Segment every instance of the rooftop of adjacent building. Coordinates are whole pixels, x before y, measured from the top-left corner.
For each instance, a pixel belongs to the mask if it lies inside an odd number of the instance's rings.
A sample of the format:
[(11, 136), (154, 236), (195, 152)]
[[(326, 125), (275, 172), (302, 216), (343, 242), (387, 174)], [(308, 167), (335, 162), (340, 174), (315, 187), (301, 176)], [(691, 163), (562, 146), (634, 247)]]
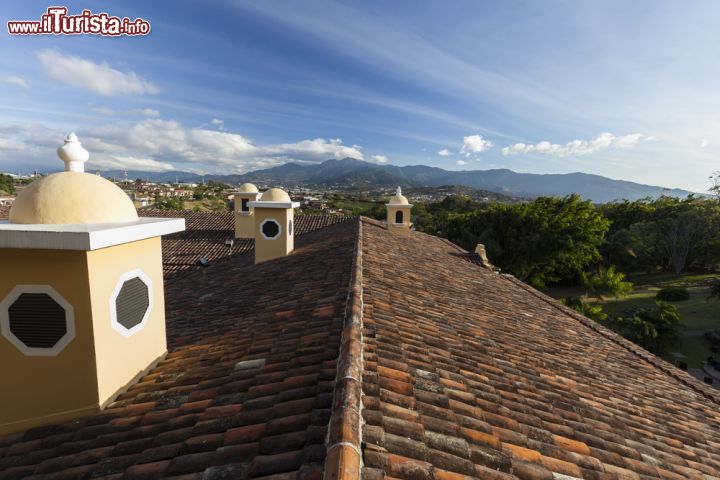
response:
[[(252, 256), (252, 241), (236, 240), (232, 248), (224, 243), (232, 237), (232, 214), (182, 213), (189, 230), (162, 240), (166, 274), (174, 279), (166, 287), (168, 356), (99, 415), (0, 437), (0, 478), (266, 478), (274, 480), (322, 478), (387, 478), (452, 480), (470, 477), (508, 479), (565, 479), (714, 478), (720, 476), (720, 399), (715, 390), (525, 285), (475, 263), (473, 255), (442, 239), (413, 231), (407, 237), (392, 236), (381, 223), (363, 218), (309, 217), (292, 255), (255, 265)], [(194, 265), (200, 254), (212, 260), (206, 269)], [(149, 214), (175, 216), (177, 211)]]

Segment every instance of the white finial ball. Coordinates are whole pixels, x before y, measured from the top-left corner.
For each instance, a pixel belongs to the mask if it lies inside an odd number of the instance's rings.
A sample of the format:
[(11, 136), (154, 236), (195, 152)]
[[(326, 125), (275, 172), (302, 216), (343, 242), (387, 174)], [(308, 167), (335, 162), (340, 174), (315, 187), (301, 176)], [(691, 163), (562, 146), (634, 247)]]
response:
[(75, 133), (70, 133), (65, 140), (63, 145), (56, 150), (59, 157), (65, 164), (65, 171), (84, 172), (84, 163), (88, 161), (89, 157), (89, 152), (82, 147)]

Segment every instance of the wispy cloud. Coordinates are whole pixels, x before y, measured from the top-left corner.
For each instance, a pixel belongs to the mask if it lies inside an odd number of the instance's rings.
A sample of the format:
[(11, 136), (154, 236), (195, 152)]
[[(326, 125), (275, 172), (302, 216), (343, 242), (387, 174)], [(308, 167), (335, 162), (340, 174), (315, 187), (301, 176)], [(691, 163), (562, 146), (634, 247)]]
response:
[[(416, 84), (474, 103), (481, 99), (520, 106), (517, 113), (528, 112), (530, 103), (535, 106), (550, 107), (566, 113), (580, 114), (553, 92), (522, 76), (512, 76), (483, 68), (481, 63), (469, 62), (466, 56), (439, 46), (425, 37), (384, 15), (372, 15), (359, 8), (338, 3), (325, 3), (307, 6), (301, 9), (285, 8), (271, 2), (259, 2), (237, 1), (238, 5), (266, 16), (278, 23), (302, 32), (310, 38), (320, 39), (327, 48), (333, 48), (366, 64), (370, 64), (386, 73), (399, 76), (405, 81), (411, 77)], [(352, 17), (353, 22), (338, 21)]]
[(388, 162), (388, 157), (385, 155), (373, 155), (369, 158), (371, 158), (371, 160), (377, 163), (384, 164)]
[(437, 152), (437, 153), (439, 156), (446, 157), (452, 155), (452, 152), (445, 148)]
[(601, 134), (592, 140), (573, 140), (563, 145), (552, 143), (548, 141), (541, 141), (535, 144), (517, 143), (513, 145), (502, 148), (502, 155), (513, 155), (533, 153), (544, 155), (560, 157), (590, 155), (598, 151), (610, 148), (628, 148), (636, 146), (641, 140), (650, 138), (638, 133), (620, 136), (616, 136), (611, 133), (606, 132)]
[(468, 157), (475, 154), (478, 154), (491, 148), (493, 145), (491, 141), (485, 139), (480, 135), (472, 135), (463, 137), (463, 143), (460, 152), (464, 154)]
[(160, 112), (158, 110), (149, 108), (144, 108), (140, 109), (132, 109), (128, 111), (129, 114), (148, 117), (158, 117), (160, 116)]
[(176, 169), (174, 165), (168, 162), (161, 162), (148, 158), (141, 158), (130, 156), (109, 156), (93, 160), (91, 165), (94, 167), (109, 170), (131, 170), (153, 172), (163, 172), (172, 171)]
[(463, 160), (460, 159), (455, 162), (456, 164), (457, 165), (462, 166), (467, 164), (467, 162)]
[(37, 57), (47, 74), (52, 78), (66, 84), (84, 89), (104, 96), (127, 95), (156, 94), (159, 90), (155, 85), (139, 76), (134, 72), (130, 71), (124, 72), (110, 67), (107, 62), (97, 63), (77, 56), (65, 55), (58, 50), (46, 49), (36, 52)]
[(22, 77), (13, 75), (0, 75), (0, 83), (4, 83), (6, 84), (13, 85), (25, 88), (28, 86), (26, 81)]
[(117, 111), (105, 106), (93, 106), (89, 108), (92, 111), (104, 115), (110, 116), (118, 114), (119, 115), (125, 114), (133, 116), (150, 117), (159, 117), (160, 113), (158, 110), (149, 108), (129, 109), (130, 110)]

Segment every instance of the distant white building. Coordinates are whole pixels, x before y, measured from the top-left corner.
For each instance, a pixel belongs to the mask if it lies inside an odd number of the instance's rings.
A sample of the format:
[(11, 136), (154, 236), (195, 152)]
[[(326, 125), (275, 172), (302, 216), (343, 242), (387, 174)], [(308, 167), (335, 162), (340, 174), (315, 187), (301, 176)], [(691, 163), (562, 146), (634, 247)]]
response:
[(0, 197), (0, 206), (4, 207), (7, 206), (11, 206), (13, 203), (15, 199), (15, 197)]

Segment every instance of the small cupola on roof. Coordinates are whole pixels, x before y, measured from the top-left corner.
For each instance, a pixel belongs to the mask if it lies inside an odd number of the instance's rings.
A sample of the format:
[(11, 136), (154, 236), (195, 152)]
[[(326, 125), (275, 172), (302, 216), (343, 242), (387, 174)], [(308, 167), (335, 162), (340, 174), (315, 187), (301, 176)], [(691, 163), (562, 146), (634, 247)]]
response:
[(254, 208), (250, 207), (250, 202), (256, 201), (260, 194), (256, 186), (250, 183), (243, 183), (234, 194), (235, 228), (235, 238), (254, 238), (254, 229), (255, 225), (254, 220)]
[(113, 183), (97, 175), (84, 174), (84, 163), (89, 159), (89, 153), (82, 147), (75, 134), (71, 132), (57, 152), (65, 164), (65, 171), (42, 178), (32, 183), (19, 194), (10, 211), (10, 222), (18, 224), (70, 224), (93, 223), (132, 222), (138, 219), (136, 210), (128, 195)]
[(395, 195), (388, 200), (390, 201), (386, 204), (387, 214), (387, 222), (388, 230), (394, 234), (406, 235), (409, 233), (411, 225), (410, 216), (412, 206), (408, 201), (406, 197), (402, 195), (401, 187), (398, 186)]
[(65, 171), (36, 180), (19, 194), (10, 212), (10, 220), (0, 222), (0, 263), (4, 266), (0, 279), (0, 364), (13, 367), (0, 369), (2, 407), (0, 411), (0, 435), (94, 413), (101, 409), (138, 376), (166, 353), (164, 301), (160, 236), (184, 230), (184, 219), (140, 218), (128, 196), (112, 182), (83, 171), (89, 156), (74, 134), (70, 134), (56, 153), (65, 164)]
[(262, 194), (259, 200), (250, 202), (249, 207), (254, 209), (254, 214), (255, 264), (288, 255), (294, 248), (294, 230), (293, 226), (294, 216), (294, 208), (300, 207), (298, 202), (292, 202), (288, 194), (280, 188), (271, 188)]

